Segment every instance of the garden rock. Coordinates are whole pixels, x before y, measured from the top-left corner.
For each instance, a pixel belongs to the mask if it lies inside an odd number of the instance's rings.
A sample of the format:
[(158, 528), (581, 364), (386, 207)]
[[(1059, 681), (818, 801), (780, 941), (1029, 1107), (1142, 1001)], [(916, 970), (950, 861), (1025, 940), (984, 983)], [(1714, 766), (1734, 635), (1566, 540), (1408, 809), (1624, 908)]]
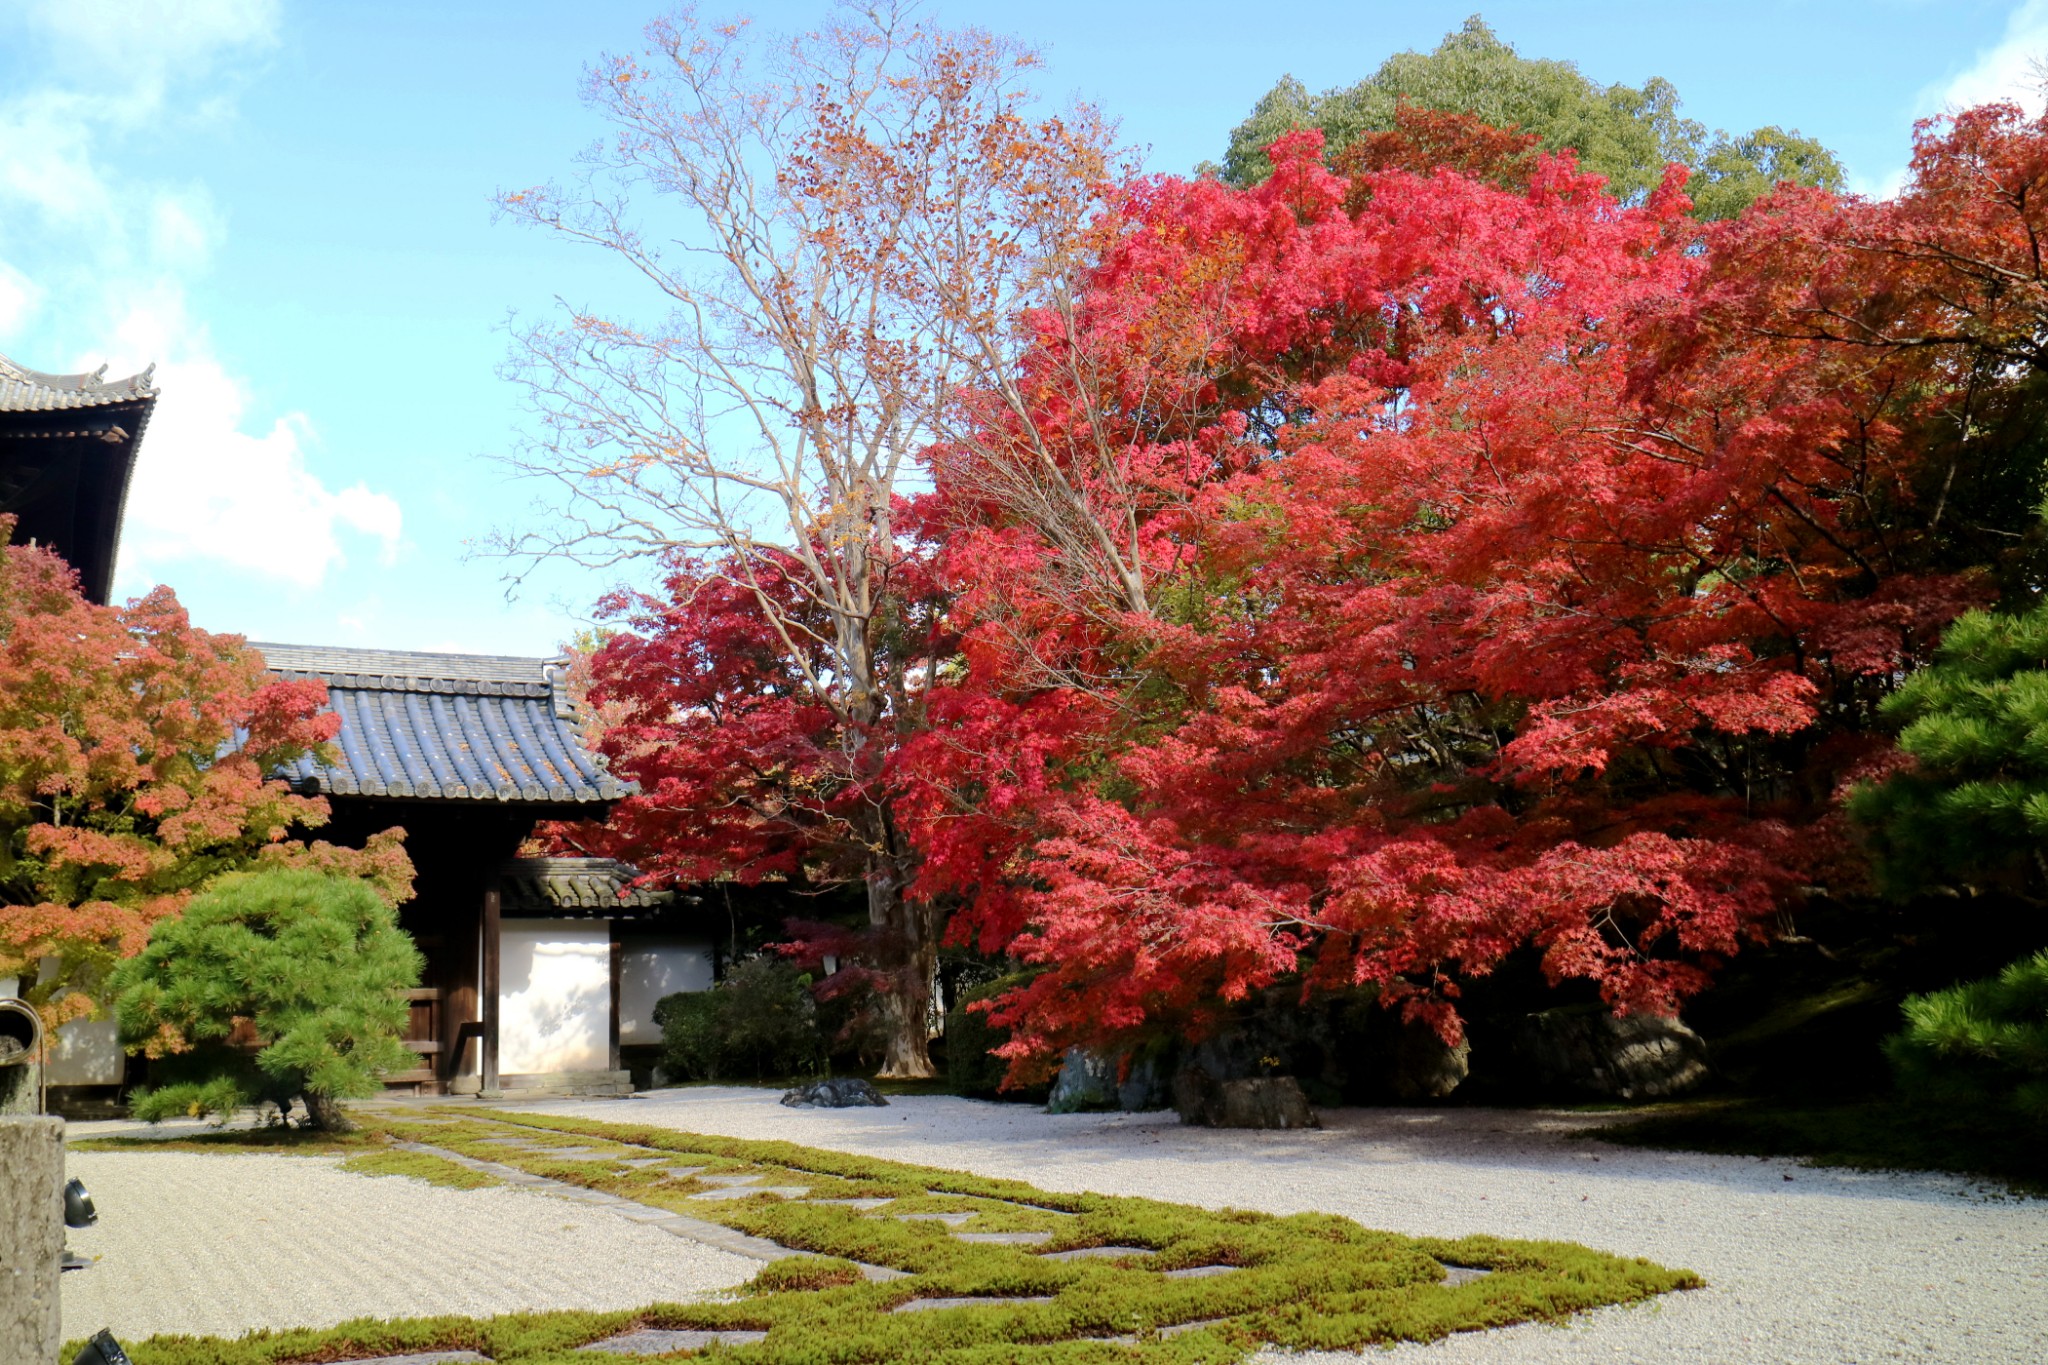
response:
[(1407, 1102), (1448, 1097), (1469, 1075), (1470, 1048), (1469, 1039), (1461, 1039), (1456, 1047), (1447, 1046), (1431, 1027), (1420, 1021), (1407, 1021), (1402, 1026), (1393, 1050), (1388, 1079), (1394, 1098)]
[(821, 1107), (838, 1108), (868, 1106), (887, 1107), (888, 1101), (867, 1080), (859, 1078), (833, 1078), (809, 1082), (785, 1093), (780, 1100), (783, 1105), (791, 1107)]
[(1119, 1069), (1117, 1057), (1075, 1047), (1066, 1051), (1046, 1106), (1048, 1113), (1061, 1114), (1114, 1110), (1119, 1108), (1117, 1073)]
[(1110, 1111), (1141, 1112), (1168, 1108), (1172, 1106), (1170, 1086), (1157, 1057), (1147, 1056), (1127, 1060), (1129, 1054), (1104, 1054), (1073, 1047), (1067, 1051), (1047, 1103), (1047, 1111), (1055, 1114)]
[(1144, 1057), (1132, 1062), (1117, 1090), (1118, 1107), (1127, 1112), (1143, 1112), (1171, 1108), (1171, 1091), (1164, 1069), (1156, 1058)]
[(1561, 1008), (1525, 1015), (1511, 1042), (1514, 1064), (1525, 1088), (1599, 1098), (1634, 1099), (1677, 1095), (1695, 1088), (1709, 1075), (1707, 1046), (1697, 1033), (1678, 1020), (1646, 1014), (1618, 1018), (1601, 1009)]
[(1210, 1127), (1296, 1129), (1321, 1126), (1294, 1076), (1248, 1078), (1217, 1081), (1198, 1065), (1177, 1074), (1174, 1087), (1175, 1107), (1185, 1124)]

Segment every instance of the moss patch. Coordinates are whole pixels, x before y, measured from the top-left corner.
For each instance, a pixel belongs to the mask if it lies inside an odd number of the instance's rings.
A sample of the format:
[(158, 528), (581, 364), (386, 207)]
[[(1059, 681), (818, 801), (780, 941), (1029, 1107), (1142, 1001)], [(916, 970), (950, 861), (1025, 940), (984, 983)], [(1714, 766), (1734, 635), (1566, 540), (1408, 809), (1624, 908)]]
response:
[(293, 1155), (347, 1155), (382, 1147), (385, 1138), (369, 1131), (341, 1134), (278, 1127), (232, 1129), (172, 1138), (124, 1136), (80, 1139), (66, 1144), (71, 1150), (93, 1152), (124, 1151), (177, 1151), (219, 1154), (266, 1153)]
[[(801, 1254), (772, 1264), (731, 1299), (610, 1314), (564, 1313), (350, 1324), (324, 1332), (258, 1333), (234, 1342), (158, 1337), (129, 1347), (138, 1365), (304, 1365), (403, 1351), (474, 1349), (505, 1365), (589, 1365), (575, 1348), (633, 1328), (766, 1330), (765, 1341), (732, 1349), (735, 1357), (781, 1365), (817, 1362), (1158, 1362), (1162, 1365), (1237, 1362), (1264, 1343), (1292, 1349), (1349, 1349), (1536, 1320), (1556, 1320), (1599, 1305), (1639, 1301), (1703, 1283), (1696, 1275), (1565, 1243), (1406, 1237), (1365, 1228), (1342, 1217), (1215, 1211), (1145, 1199), (1043, 1191), (1029, 1184), (775, 1142), (747, 1141), (637, 1126), (472, 1110), (456, 1122), (419, 1123), (387, 1112), (366, 1127), (769, 1237)], [(961, 1241), (954, 1232), (1046, 1232), (1033, 1244)], [(987, 1299), (990, 1303), (918, 1312), (893, 1312), (916, 1299)], [(1099, 1246), (1139, 1248), (1110, 1258), (1057, 1259), (1045, 1254)], [(895, 1268), (904, 1278), (869, 1283), (853, 1262)], [(1492, 1272), (1456, 1286), (1446, 1283), (1447, 1265)], [(1231, 1267), (1186, 1278), (1166, 1272)], [(818, 1200), (887, 1200), (876, 1207)], [(695, 1199), (691, 1195), (731, 1191), (737, 1198)]]
[(427, 1153), (394, 1150), (366, 1153), (342, 1162), (340, 1169), (353, 1173), (374, 1176), (398, 1176), (418, 1179), (434, 1185), (464, 1190), (493, 1187), (505, 1184), (498, 1177), (466, 1167), (442, 1157)]

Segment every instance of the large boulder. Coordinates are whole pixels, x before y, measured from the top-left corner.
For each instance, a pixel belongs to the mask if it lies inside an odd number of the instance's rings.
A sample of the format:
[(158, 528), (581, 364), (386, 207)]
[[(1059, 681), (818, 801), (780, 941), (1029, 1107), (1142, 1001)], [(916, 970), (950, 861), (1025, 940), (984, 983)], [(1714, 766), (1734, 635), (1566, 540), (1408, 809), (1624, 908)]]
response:
[(783, 1105), (791, 1107), (826, 1107), (835, 1108), (869, 1106), (884, 1107), (889, 1103), (868, 1080), (858, 1078), (832, 1078), (808, 1082), (785, 1093), (780, 1100)]
[(1201, 1066), (1188, 1066), (1174, 1077), (1174, 1106), (1185, 1124), (1210, 1127), (1291, 1129), (1321, 1127), (1296, 1078), (1289, 1076), (1216, 1080)]
[(1047, 1112), (1056, 1114), (1109, 1111), (1119, 1109), (1118, 1088), (1119, 1061), (1115, 1056), (1073, 1046), (1066, 1051), (1046, 1106)]
[(1605, 1010), (1566, 1007), (1525, 1015), (1509, 1044), (1519, 1087), (1536, 1092), (1596, 1098), (1637, 1099), (1673, 1096), (1693, 1089), (1709, 1075), (1707, 1046), (1700, 1036), (1677, 1019), (1650, 1015), (1615, 1016)]
[(1393, 1046), (1386, 1071), (1388, 1086), (1395, 1098), (1404, 1102), (1439, 1099), (1449, 1096), (1463, 1083), (1470, 1071), (1470, 1042), (1463, 1037), (1455, 1047), (1445, 1044), (1432, 1027), (1418, 1020), (1410, 1020), (1402, 1024)]
[(1117, 1087), (1117, 1107), (1127, 1112), (1143, 1112), (1172, 1108), (1170, 1084), (1164, 1068), (1156, 1058), (1147, 1056), (1135, 1059), (1130, 1063)]
[(1054, 1114), (1115, 1111), (1138, 1112), (1172, 1107), (1168, 1085), (1156, 1057), (1101, 1053), (1076, 1047), (1066, 1051), (1045, 1108)]

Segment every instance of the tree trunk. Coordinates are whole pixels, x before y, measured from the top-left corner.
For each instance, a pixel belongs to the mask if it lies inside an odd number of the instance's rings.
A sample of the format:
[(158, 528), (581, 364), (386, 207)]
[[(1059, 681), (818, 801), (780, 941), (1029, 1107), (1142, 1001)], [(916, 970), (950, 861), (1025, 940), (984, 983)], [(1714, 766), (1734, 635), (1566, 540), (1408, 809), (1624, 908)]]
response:
[(311, 1126), (318, 1131), (329, 1133), (345, 1133), (354, 1131), (355, 1125), (346, 1115), (338, 1101), (330, 1097), (309, 1093), (302, 1096)]
[(937, 936), (923, 907), (912, 904), (903, 893), (905, 879), (896, 859), (885, 852), (871, 856), (867, 877), (870, 923), (887, 946), (890, 987), (879, 998), (885, 1038), (884, 1060), (877, 1079), (930, 1079), (937, 1074), (929, 1053), (930, 984), (936, 964)]

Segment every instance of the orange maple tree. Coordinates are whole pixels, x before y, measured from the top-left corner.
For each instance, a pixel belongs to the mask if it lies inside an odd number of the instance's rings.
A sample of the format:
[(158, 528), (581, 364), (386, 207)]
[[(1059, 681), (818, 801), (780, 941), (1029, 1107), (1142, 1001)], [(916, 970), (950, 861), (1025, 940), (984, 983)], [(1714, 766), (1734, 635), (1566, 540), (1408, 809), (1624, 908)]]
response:
[(322, 746), (338, 729), (322, 683), (268, 678), (260, 655), (239, 637), (196, 629), (170, 589), (161, 587), (118, 608), (91, 603), (80, 593), (76, 573), (50, 550), (4, 544), (13, 522), (0, 516), (0, 976), (14, 975), (51, 1027), (95, 1012), (105, 975), (115, 961), (140, 951), (154, 923), (176, 914), (208, 877), (248, 863), (267, 850), (371, 875), (390, 894), (410, 879), (393, 836), (364, 852), (284, 845), (291, 827), (323, 824), (329, 811), (324, 800), (295, 795), (271, 775), (280, 763)]

